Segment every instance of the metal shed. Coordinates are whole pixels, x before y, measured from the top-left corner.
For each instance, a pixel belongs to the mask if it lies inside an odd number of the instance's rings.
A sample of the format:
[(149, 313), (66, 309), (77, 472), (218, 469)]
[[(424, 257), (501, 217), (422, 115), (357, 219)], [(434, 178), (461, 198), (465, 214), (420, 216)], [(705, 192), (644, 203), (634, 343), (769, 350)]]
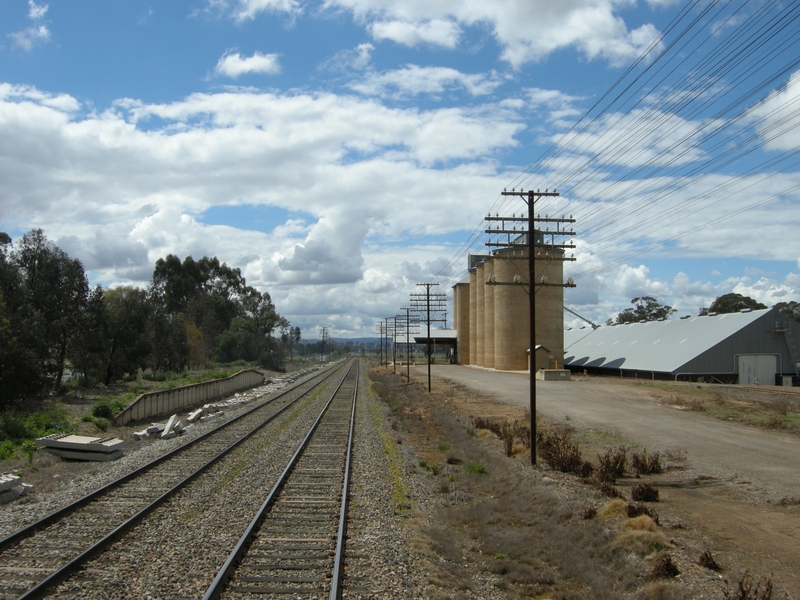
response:
[(601, 327), (571, 344), (565, 351), (565, 366), (573, 370), (633, 377), (770, 385), (784, 383), (784, 377), (797, 377), (800, 364), (796, 341), (800, 339), (800, 325), (773, 309), (747, 310), (737, 313), (691, 317)]

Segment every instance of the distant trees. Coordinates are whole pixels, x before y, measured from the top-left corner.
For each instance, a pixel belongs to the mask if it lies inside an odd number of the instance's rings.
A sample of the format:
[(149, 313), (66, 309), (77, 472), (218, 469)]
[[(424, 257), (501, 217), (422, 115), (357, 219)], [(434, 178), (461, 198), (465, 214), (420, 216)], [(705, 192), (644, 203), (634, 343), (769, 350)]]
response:
[(701, 316), (706, 315), (711, 312), (715, 312), (721, 314), (738, 312), (743, 309), (751, 309), (755, 310), (768, 308), (767, 306), (750, 297), (735, 293), (730, 293), (717, 297), (709, 308), (701, 308), (699, 313)]
[(781, 302), (774, 305), (773, 308), (789, 318), (794, 320), (800, 324), (800, 302), (792, 301), (787, 302)]
[(634, 298), (631, 302), (635, 307), (626, 309), (619, 314), (616, 319), (616, 324), (633, 323), (645, 320), (656, 320), (662, 318), (669, 318), (677, 311), (670, 306), (660, 304), (655, 298), (648, 296)]
[(277, 313), (269, 295), (247, 285), (239, 270), (208, 256), (196, 261), (190, 256), (182, 260), (173, 254), (156, 262), (148, 290), (122, 286), (112, 289), (90, 288), (83, 265), (48, 240), (40, 228), (23, 236), (15, 245), (7, 234), (0, 232), (0, 407), (60, 383), (68, 359), (72, 364), (73, 372), (88, 381), (109, 383), (138, 370), (179, 371), (187, 367), (204, 366), (211, 361), (228, 362), (243, 360), (275, 369), (283, 368), (283, 347), (272, 335), (278, 327), (287, 332), (292, 341), (299, 340), (300, 331)]

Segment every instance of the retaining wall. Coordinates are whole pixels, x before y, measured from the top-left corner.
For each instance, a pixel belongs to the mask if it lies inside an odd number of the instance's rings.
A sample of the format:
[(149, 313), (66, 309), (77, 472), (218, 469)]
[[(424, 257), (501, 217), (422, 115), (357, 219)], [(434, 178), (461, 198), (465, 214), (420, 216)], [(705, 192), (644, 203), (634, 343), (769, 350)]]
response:
[(208, 402), (221, 397), (231, 395), (236, 392), (262, 385), (264, 381), (264, 375), (256, 370), (249, 369), (237, 373), (229, 377), (212, 381), (142, 394), (134, 400), (132, 404), (114, 417), (114, 424), (120, 426), (132, 421), (137, 421), (160, 415), (173, 413), (181, 409)]

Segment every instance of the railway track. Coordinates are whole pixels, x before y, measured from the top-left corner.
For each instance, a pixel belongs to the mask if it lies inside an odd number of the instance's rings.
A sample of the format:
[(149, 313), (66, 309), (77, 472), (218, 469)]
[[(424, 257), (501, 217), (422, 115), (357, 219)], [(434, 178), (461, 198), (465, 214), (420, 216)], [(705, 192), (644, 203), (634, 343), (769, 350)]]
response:
[(332, 368), (305, 380), (175, 450), (24, 528), (0, 540), (0, 599), (40, 598), (124, 535), (162, 504), (283, 413), (332, 379), (342, 381), (344, 368)]
[(332, 600), (340, 598), (346, 535), (350, 469), (359, 374), (357, 366), (348, 373), (294, 454), (257, 513), (204, 596), (204, 600), (245, 596), (256, 594), (260, 597), (328, 597)]

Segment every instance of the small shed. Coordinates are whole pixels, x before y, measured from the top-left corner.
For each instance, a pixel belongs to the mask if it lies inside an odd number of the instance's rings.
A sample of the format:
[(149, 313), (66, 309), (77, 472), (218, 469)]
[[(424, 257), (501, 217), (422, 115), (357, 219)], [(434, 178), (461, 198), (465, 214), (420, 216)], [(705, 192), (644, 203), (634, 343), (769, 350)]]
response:
[(800, 364), (796, 341), (800, 339), (800, 325), (774, 309), (754, 310), (745, 309), (741, 312), (643, 322), (601, 327), (571, 344), (565, 351), (565, 365), (572, 370), (585, 370), (595, 373), (628, 377), (768, 385), (780, 384), (797, 377)]

